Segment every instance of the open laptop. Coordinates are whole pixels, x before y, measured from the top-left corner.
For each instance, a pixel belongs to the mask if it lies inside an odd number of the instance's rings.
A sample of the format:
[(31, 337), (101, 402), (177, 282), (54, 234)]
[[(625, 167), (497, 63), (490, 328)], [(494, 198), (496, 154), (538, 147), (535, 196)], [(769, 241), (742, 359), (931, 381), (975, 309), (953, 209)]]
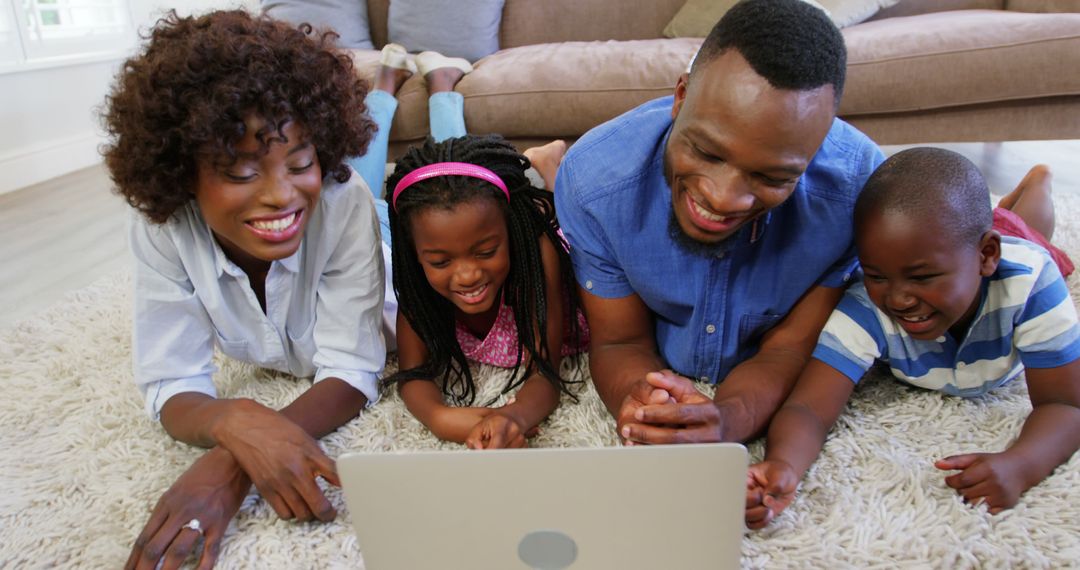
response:
[(748, 457), (744, 447), (737, 444), (703, 444), (697, 445), (390, 453), (348, 453), (337, 459), (338, 470), (367, 570), (467, 569), (472, 570), (542, 569), (553, 570), (568, 568), (593, 570), (737, 568), (740, 562)]

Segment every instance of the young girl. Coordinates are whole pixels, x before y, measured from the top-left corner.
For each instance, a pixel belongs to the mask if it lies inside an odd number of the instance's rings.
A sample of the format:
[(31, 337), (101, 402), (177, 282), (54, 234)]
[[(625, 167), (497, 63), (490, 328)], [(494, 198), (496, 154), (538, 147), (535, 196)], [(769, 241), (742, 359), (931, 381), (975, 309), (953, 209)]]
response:
[[(400, 371), (386, 381), (398, 384), (406, 407), (439, 438), (464, 443), (474, 449), (525, 446), (525, 439), (557, 406), (561, 392), (568, 392), (567, 382), (559, 376), (560, 357), (580, 352), (587, 344), (587, 329), (578, 305), (568, 254), (555, 217), (552, 194), (531, 186), (524, 173), (530, 162), (499, 136), (462, 136), (437, 143), (430, 138), (421, 148), (410, 148), (388, 180), (393, 259), (393, 282), (399, 305), (397, 340)], [(477, 393), (468, 360), (514, 369), (502, 393), (518, 392), (500, 408), (471, 407)], [(445, 397), (466, 407), (446, 406)]]
[[(336, 484), (335, 466), (314, 440), (340, 427), (378, 397), (377, 382), (386, 355), (380, 324), (384, 301), (384, 263), (372, 195), (343, 159), (363, 153), (374, 127), (364, 112), (365, 83), (357, 79), (349, 58), (332, 50), (328, 37), (316, 38), (282, 23), (232, 10), (186, 19), (171, 13), (156, 25), (143, 52), (125, 63), (108, 101), (104, 119), (112, 140), (104, 155), (117, 189), (137, 211), (130, 225), (130, 243), (134, 256), (134, 375), (150, 413), (177, 440), (209, 448), (161, 497), (132, 550), (127, 567), (177, 567), (205, 534), (200, 568), (213, 565), (224, 532), (253, 483), (281, 518), (331, 520), (336, 513), (315, 482), (319, 475)], [(314, 376), (313, 386), (278, 412), (248, 399), (218, 399), (212, 379), (215, 344), (225, 355), (298, 376)]]

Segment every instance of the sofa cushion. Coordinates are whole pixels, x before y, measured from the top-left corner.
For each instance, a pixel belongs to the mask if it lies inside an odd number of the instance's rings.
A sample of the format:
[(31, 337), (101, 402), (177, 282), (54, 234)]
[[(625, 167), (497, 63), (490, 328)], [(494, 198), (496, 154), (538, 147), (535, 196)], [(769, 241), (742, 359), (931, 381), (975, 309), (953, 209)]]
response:
[(739, 0), (688, 0), (678, 12), (665, 27), (663, 31), (664, 36), (669, 38), (684, 37), (705, 37), (709, 34), (721, 17), (735, 5)]
[(1046, 13), (1065, 12), (1080, 12), (1080, 0), (1008, 0), (1006, 6), (1007, 10), (1026, 12), (1042, 12)]
[(388, 27), (389, 41), (403, 45), (410, 53), (431, 50), (453, 57), (462, 57), (472, 62), (499, 50), (499, 30), (504, 0), (455, 0), (451, 2), (444, 0), (395, 0), (389, 5)]
[(662, 37), (662, 29), (687, 0), (507, 0), (504, 9), (500, 41), (503, 49), (528, 45), (569, 41), (588, 41), (654, 39)]
[[(703, 38), (709, 34), (720, 20), (740, 0), (688, 0), (678, 12), (664, 28), (664, 38)], [(833, 4), (848, 3), (876, 4), (881, 1), (889, 2), (901, 0), (832, 0)], [(823, 10), (832, 18), (833, 14), (823, 4), (830, 0), (804, 0), (805, 2)], [(851, 18), (850, 14), (841, 11), (841, 15)], [(836, 25), (841, 25), (833, 18)]]
[(826, 10), (837, 27), (843, 28), (864, 21), (872, 16), (881, 9), (890, 7), (897, 4), (901, 0), (818, 0), (821, 6)]
[[(686, 3), (664, 28), (663, 33), (665, 37), (706, 37), (722, 16), (740, 0), (688, 0)], [(860, 22), (868, 18), (881, 8), (896, 4), (900, 0), (803, 0), (806, 2), (825, 11), (838, 27), (843, 27)]]
[(474, 71), (458, 83), (457, 91), (464, 95), (466, 126), (470, 133), (498, 133), (510, 138), (576, 136), (648, 100), (671, 94), (677, 79), (699, 47), (702, 39), (681, 38), (645, 40), (593, 42), (571, 42), (520, 47), (501, 51), (478, 62)]
[(871, 20), (915, 15), (919, 14), (946, 11), (977, 9), (984, 9), (1001, 10), (1005, 9), (1005, 0), (904, 0), (896, 5), (881, 10), (874, 15)]
[(847, 85), (840, 109), (842, 115), (915, 111), (994, 102), (1080, 94), (1080, 73), (1061, 73), (1065, 70), (1080, 70), (1080, 14), (1034, 14), (997, 11), (968, 10), (936, 13), (871, 21), (843, 30), (849, 53)]
[(331, 29), (337, 33), (339, 37), (336, 43), (339, 47), (349, 49), (372, 49), (373, 45), (369, 33), (367, 5), (364, 0), (262, 0), (261, 7), (264, 12), (271, 17), (298, 25), (305, 23), (311, 24), (313, 28), (322, 30)]

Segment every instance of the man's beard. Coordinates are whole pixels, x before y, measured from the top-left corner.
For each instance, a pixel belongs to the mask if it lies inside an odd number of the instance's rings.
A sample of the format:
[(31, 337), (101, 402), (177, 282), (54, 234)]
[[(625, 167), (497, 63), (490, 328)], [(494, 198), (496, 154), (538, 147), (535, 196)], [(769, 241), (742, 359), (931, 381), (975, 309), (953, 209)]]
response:
[[(680, 225), (673, 207), (669, 214), (668, 233), (676, 245), (681, 249), (693, 255), (708, 258), (720, 259), (727, 255), (731, 248), (730, 237), (714, 243), (708, 243), (697, 241), (685, 233)], [(741, 228), (736, 233), (740, 232)]]

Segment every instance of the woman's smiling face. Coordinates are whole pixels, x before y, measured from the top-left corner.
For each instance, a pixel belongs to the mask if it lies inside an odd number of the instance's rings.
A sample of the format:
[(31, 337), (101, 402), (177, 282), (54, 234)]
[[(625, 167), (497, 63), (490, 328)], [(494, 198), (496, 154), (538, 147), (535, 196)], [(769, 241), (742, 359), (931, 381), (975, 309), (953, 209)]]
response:
[[(208, 159), (199, 161), (195, 198), (201, 213), (226, 254), (242, 268), (256, 267), (291, 256), (299, 247), (311, 212), (318, 202), (322, 185), (322, 175), (315, 147), (307, 140), (301, 125), (291, 121), (285, 123), (279, 134), (264, 120), (251, 116), (245, 120), (246, 129), (243, 139), (236, 145), (237, 159), (232, 165)], [(260, 143), (260, 132), (266, 142), (265, 151)]]

